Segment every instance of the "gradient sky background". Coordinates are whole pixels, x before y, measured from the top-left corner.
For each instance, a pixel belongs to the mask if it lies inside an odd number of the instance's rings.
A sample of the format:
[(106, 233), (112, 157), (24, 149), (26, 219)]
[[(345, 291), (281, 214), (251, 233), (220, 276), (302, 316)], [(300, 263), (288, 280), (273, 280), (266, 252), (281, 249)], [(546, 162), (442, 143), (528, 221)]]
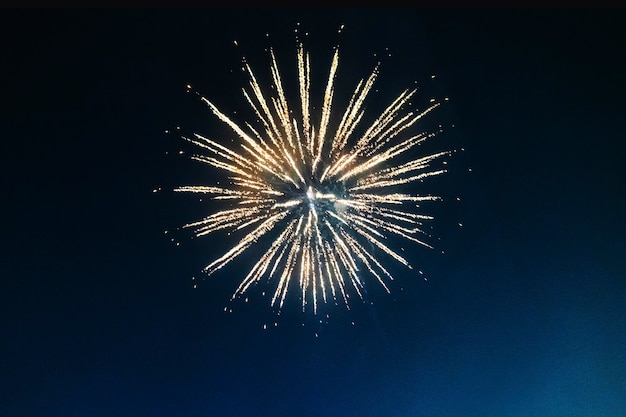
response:
[[(625, 150), (626, 80), (626, 11), (622, 10), (242, 10), (91, 10), (6, 10), (0, 14), (2, 93), (0, 120), (3, 190), (0, 277), (0, 416), (17, 416), (244, 416), (555, 417), (626, 416), (626, 175)], [(434, 206), (436, 251), (415, 247), (410, 258), (429, 278), (396, 267), (399, 282), (390, 296), (371, 286), (368, 304), (357, 304), (351, 312), (332, 307), (328, 324), (294, 308), (277, 317), (263, 299), (237, 304), (230, 315), (222, 310), (257, 250), (205, 280), (199, 270), (230, 247), (221, 238), (181, 239), (178, 248), (162, 233), (202, 215), (202, 207), (191, 198), (166, 191), (175, 186), (202, 182), (209, 170), (176, 155), (183, 142), (165, 130), (207, 133), (217, 138), (228, 131), (193, 94), (186, 93), (186, 83), (230, 112), (246, 105), (239, 89), (244, 78), (230, 72), (245, 54), (258, 73), (265, 73), (268, 60), (263, 48), (271, 43), (287, 69), (295, 60), (293, 29), (298, 21), (311, 34), (307, 41), (314, 69), (327, 72), (332, 47), (339, 41), (342, 53), (337, 83), (349, 89), (372, 69), (374, 53), (392, 52), (383, 62), (376, 95), (385, 103), (416, 80), (424, 100), (431, 93), (450, 97), (450, 103), (430, 121), (447, 127), (434, 146), (466, 150), (450, 163), (451, 174), (430, 184), (447, 197), (462, 196), (459, 203)], [(342, 23), (347, 26), (339, 39), (335, 31)]]

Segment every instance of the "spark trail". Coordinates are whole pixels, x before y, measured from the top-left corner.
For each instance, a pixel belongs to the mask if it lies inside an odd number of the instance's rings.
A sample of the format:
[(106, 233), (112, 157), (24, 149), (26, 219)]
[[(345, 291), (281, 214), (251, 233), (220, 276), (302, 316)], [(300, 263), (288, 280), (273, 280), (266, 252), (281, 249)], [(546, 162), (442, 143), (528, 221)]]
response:
[[(310, 305), (315, 313), (321, 303), (342, 303), (349, 308), (350, 294), (363, 298), (366, 277), (371, 278), (389, 292), (389, 282), (394, 279), (378, 257), (390, 258), (411, 269), (409, 262), (388, 240), (394, 236), (428, 247), (424, 225), (434, 217), (419, 212), (420, 202), (440, 200), (437, 196), (412, 193), (402, 190), (408, 185), (446, 172), (432, 166), (450, 153), (445, 151), (410, 159), (418, 146), (436, 134), (432, 132), (411, 133), (422, 118), (441, 104), (435, 101), (421, 111), (410, 110), (410, 102), (417, 90), (403, 90), (369, 125), (363, 123), (365, 100), (371, 92), (379, 71), (377, 64), (368, 77), (359, 81), (347, 103), (334, 104), (336, 74), (339, 66), (339, 49), (335, 48), (325, 86), (319, 114), (312, 115), (310, 61), (309, 55), (300, 42), (297, 48), (299, 95), (296, 105), (288, 102), (275, 53), (270, 48), (271, 95), (261, 87), (250, 65), (244, 62), (244, 70), (249, 78), (249, 85), (243, 89), (243, 95), (258, 120), (258, 125), (237, 122), (226, 115), (209, 99), (202, 97), (214, 115), (231, 129), (237, 138), (238, 146), (228, 147), (199, 134), (184, 138), (204, 151), (191, 158), (229, 173), (230, 182), (226, 187), (202, 185), (180, 186), (174, 191), (204, 194), (215, 200), (224, 200), (228, 206), (186, 226), (199, 237), (222, 230), (242, 235), (224, 254), (207, 265), (204, 270), (208, 275), (218, 271), (254, 245), (267, 241), (262, 254), (233, 293), (232, 298), (237, 298), (264, 279), (272, 290), (271, 305), (281, 310), (289, 292), (298, 287), (303, 311)], [(340, 112), (339, 123), (331, 123), (333, 112)]]

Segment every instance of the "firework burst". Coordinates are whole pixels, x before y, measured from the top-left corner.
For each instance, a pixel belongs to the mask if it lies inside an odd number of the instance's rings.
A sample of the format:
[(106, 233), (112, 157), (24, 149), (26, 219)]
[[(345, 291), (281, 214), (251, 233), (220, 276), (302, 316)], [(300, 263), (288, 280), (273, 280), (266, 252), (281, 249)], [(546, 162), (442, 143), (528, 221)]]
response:
[(269, 240), (248, 274), (241, 280), (232, 297), (239, 297), (263, 280), (270, 290), (272, 307), (282, 308), (289, 291), (299, 290), (303, 311), (309, 304), (315, 313), (321, 303), (340, 303), (349, 308), (351, 293), (363, 299), (367, 279), (375, 281), (388, 292), (392, 274), (383, 264), (383, 258), (390, 258), (411, 269), (410, 263), (390, 242), (391, 235), (428, 247), (425, 225), (433, 217), (420, 212), (420, 203), (441, 199), (436, 196), (403, 191), (409, 185), (446, 172), (433, 167), (434, 163), (450, 153), (446, 151), (410, 158), (415, 148), (433, 136), (435, 132), (413, 132), (421, 119), (441, 104), (434, 100), (421, 111), (411, 109), (410, 102), (417, 90), (403, 90), (371, 123), (364, 123), (364, 102), (371, 92), (379, 72), (377, 64), (368, 77), (360, 80), (347, 103), (334, 103), (335, 83), (339, 62), (339, 49), (335, 47), (319, 110), (310, 102), (311, 76), (309, 55), (300, 42), (297, 47), (298, 100), (295, 104), (288, 102), (277, 60), (273, 51), (269, 49), (271, 89), (263, 90), (249, 64), (244, 61), (243, 68), (250, 80), (242, 94), (257, 118), (255, 124), (235, 121), (225, 114), (209, 99), (202, 97), (214, 115), (232, 130), (237, 139), (235, 146), (229, 147), (199, 134), (183, 138), (203, 150), (192, 159), (227, 172), (229, 179), (228, 186), (196, 185), (178, 187), (174, 191), (203, 194), (214, 200), (222, 200), (227, 206), (183, 227), (192, 229), (198, 237), (222, 230), (234, 237), (233, 246), (203, 269), (208, 274), (212, 274), (234, 260), (252, 246)]

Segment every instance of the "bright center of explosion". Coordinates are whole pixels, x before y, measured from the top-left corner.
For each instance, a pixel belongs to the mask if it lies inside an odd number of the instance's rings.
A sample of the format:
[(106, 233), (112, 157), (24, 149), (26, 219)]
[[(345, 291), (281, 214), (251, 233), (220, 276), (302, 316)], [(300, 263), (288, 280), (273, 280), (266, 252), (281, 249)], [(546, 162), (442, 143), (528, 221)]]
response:
[(327, 202), (336, 202), (337, 198), (335, 194), (329, 193), (323, 193), (315, 189), (311, 186), (309, 186), (306, 195), (309, 205), (309, 207), (313, 210), (318, 206), (323, 209)]

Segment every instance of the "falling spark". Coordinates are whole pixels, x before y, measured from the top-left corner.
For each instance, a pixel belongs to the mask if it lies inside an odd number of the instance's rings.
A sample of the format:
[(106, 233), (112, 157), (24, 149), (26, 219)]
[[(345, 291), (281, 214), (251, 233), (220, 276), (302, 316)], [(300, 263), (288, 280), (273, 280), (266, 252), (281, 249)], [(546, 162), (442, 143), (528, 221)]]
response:
[[(406, 161), (418, 146), (436, 134), (431, 132), (408, 133), (422, 118), (441, 104), (433, 100), (421, 111), (407, 110), (416, 90), (404, 90), (368, 125), (364, 127), (365, 101), (372, 89), (379, 72), (377, 64), (367, 79), (361, 79), (347, 103), (335, 104), (335, 80), (339, 65), (339, 49), (334, 50), (319, 113), (314, 115), (310, 95), (311, 83), (309, 55), (300, 42), (297, 48), (299, 94), (297, 106), (288, 102), (274, 50), (269, 50), (272, 86), (270, 95), (260, 85), (250, 65), (244, 61), (243, 67), (249, 78), (249, 86), (243, 89), (243, 95), (258, 120), (258, 127), (232, 120), (207, 98), (201, 98), (219, 120), (229, 127), (239, 140), (238, 146), (228, 147), (199, 134), (183, 138), (204, 151), (192, 159), (227, 172), (230, 180), (227, 186), (192, 185), (178, 187), (174, 191), (204, 194), (215, 200), (224, 200), (229, 206), (183, 227), (193, 229), (197, 237), (223, 230), (243, 235), (228, 250), (203, 268), (207, 274), (212, 274), (224, 267), (254, 245), (261, 245), (264, 237), (271, 237), (264, 251), (233, 293), (232, 300), (241, 296), (264, 279), (272, 290), (271, 305), (281, 310), (289, 292), (298, 287), (303, 311), (310, 305), (315, 313), (321, 303), (342, 303), (350, 309), (350, 294), (355, 293), (363, 300), (366, 276), (371, 276), (388, 292), (392, 275), (379, 259), (379, 255), (390, 258), (411, 269), (409, 262), (388, 240), (393, 235), (430, 248), (424, 227), (434, 217), (416, 212), (421, 202), (441, 200), (436, 196), (403, 192), (401, 187), (445, 173), (445, 169), (433, 169), (434, 162), (451, 153), (439, 152)], [(331, 122), (334, 112), (340, 112), (337, 125)]]

